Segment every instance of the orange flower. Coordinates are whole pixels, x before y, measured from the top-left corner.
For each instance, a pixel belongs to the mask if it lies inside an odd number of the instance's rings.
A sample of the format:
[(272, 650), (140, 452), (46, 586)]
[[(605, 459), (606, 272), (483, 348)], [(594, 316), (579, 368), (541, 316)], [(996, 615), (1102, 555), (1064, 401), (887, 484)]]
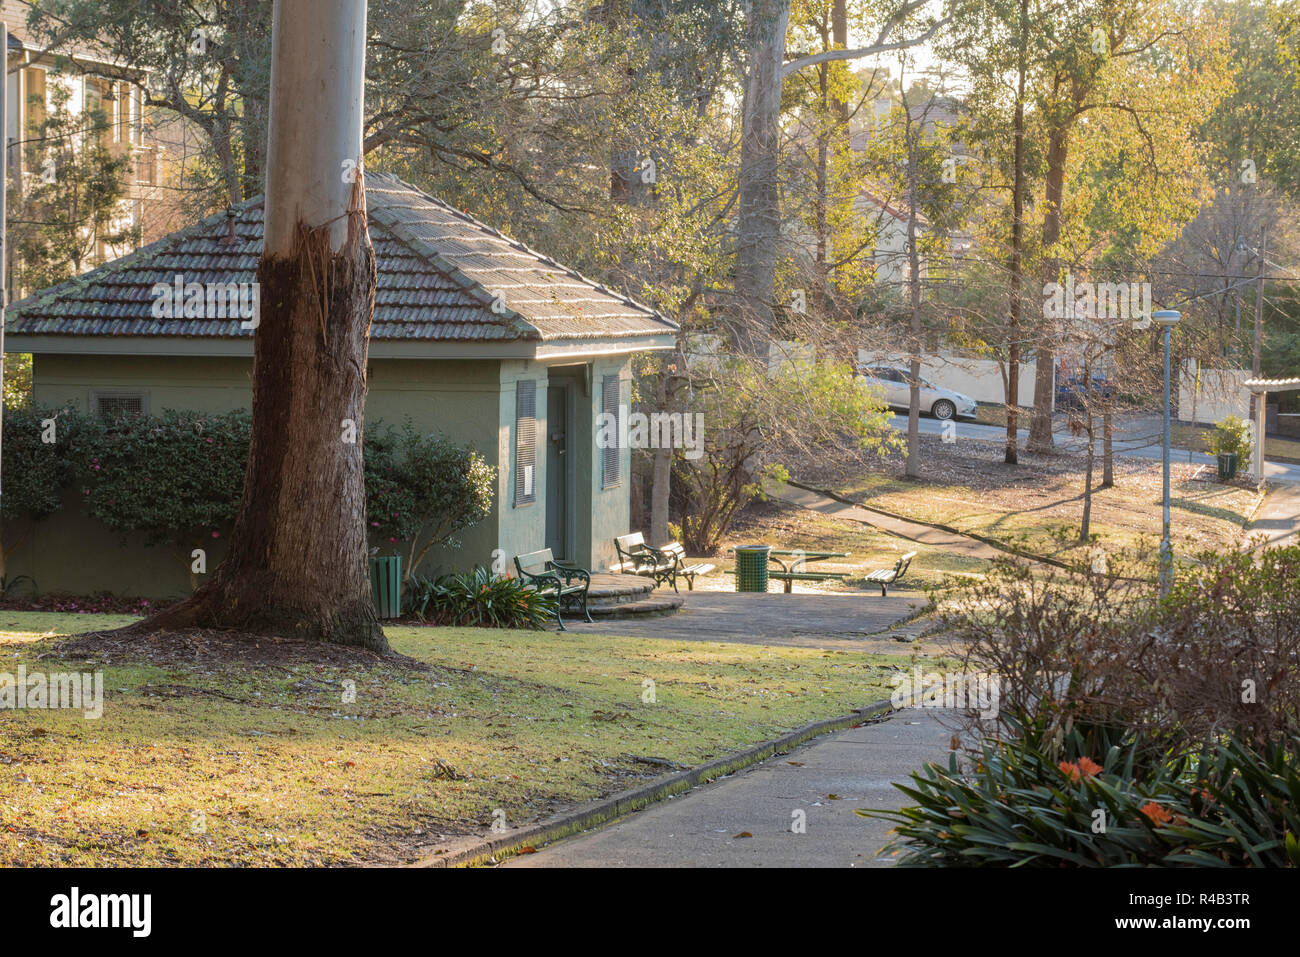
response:
[(1171, 822), (1174, 819), (1172, 814), (1154, 801), (1148, 803), (1141, 808), (1141, 813), (1148, 818), (1153, 825), (1158, 826)]
[(1080, 758), (1075, 762), (1060, 762), (1057, 767), (1072, 781), (1076, 783), (1083, 779), (1094, 776), (1103, 770), (1102, 766), (1085, 756)]

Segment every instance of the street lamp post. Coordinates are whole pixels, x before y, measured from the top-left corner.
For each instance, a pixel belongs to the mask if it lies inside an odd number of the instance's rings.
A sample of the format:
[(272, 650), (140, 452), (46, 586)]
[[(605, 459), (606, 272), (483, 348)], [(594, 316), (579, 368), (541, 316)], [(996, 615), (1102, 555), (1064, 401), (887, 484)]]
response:
[(1172, 583), (1172, 554), (1170, 538), (1171, 458), (1171, 330), (1181, 320), (1181, 312), (1174, 310), (1161, 310), (1152, 313), (1151, 319), (1163, 328), (1164, 362), (1163, 438), (1162, 457), (1163, 479), (1162, 508), (1162, 534), (1159, 563), (1159, 585), (1161, 597), (1167, 597)]

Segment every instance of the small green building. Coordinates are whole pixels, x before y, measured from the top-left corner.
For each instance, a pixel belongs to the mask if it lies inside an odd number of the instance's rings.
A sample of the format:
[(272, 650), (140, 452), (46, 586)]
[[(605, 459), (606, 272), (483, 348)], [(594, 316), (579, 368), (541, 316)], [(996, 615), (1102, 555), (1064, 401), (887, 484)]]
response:
[[(423, 570), (465, 568), (549, 546), (557, 557), (600, 569), (614, 561), (612, 539), (628, 531), (630, 449), (596, 447), (597, 418), (630, 405), (632, 354), (672, 348), (677, 326), (662, 314), (598, 284), (388, 174), (366, 174), (367, 213), (379, 271), (369, 350), (367, 423), (399, 424), (408, 416), (417, 428), (470, 444), (499, 469), (495, 506), (488, 520), (460, 535), (462, 547), (429, 554)], [(260, 197), (187, 227), (129, 255), (9, 306), (4, 350), (33, 355), (34, 401), (40, 406), (75, 405), (90, 411), (188, 409), (221, 412), (250, 407), (257, 264), (261, 249), (263, 209)], [(71, 499), (61, 511), (29, 530), (5, 529), (9, 575), (32, 575), (43, 592), (89, 593), (100, 590), (147, 597), (175, 596), (188, 590), (187, 558), (122, 538), (87, 517)]]

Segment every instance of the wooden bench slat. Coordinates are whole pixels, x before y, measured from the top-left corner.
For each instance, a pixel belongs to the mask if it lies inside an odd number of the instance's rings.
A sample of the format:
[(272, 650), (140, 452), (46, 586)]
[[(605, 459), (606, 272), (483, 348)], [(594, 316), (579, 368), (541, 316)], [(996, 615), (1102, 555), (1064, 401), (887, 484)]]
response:
[(521, 578), (537, 590), (555, 595), (556, 601), (555, 616), (560, 630), (566, 630), (561, 613), (561, 605), (563, 598), (580, 595), (583, 615), (588, 623), (593, 622), (587, 607), (587, 596), (590, 583), (590, 572), (567, 562), (556, 562), (551, 549), (547, 548), (538, 551), (516, 556), (514, 562)]

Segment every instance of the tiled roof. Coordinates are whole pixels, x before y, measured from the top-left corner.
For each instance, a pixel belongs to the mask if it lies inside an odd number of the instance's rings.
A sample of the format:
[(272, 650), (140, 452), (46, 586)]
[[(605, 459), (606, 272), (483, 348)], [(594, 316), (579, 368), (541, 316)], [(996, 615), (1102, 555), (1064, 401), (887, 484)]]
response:
[[(441, 341), (581, 340), (638, 337), (675, 332), (675, 324), (659, 313), (582, 276), (389, 174), (366, 174), (367, 213), (379, 271), (371, 339)], [(159, 283), (173, 284), (178, 273), (185, 283), (253, 283), (262, 246), (263, 204), (259, 197), (234, 207), (236, 242), (229, 242), (226, 213), (215, 215), (109, 263), (8, 306), (6, 331), (16, 335), (117, 336), (252, 337), (253, 331), (241, 328), (240, 318), (154, 318), (152, 288)]]

